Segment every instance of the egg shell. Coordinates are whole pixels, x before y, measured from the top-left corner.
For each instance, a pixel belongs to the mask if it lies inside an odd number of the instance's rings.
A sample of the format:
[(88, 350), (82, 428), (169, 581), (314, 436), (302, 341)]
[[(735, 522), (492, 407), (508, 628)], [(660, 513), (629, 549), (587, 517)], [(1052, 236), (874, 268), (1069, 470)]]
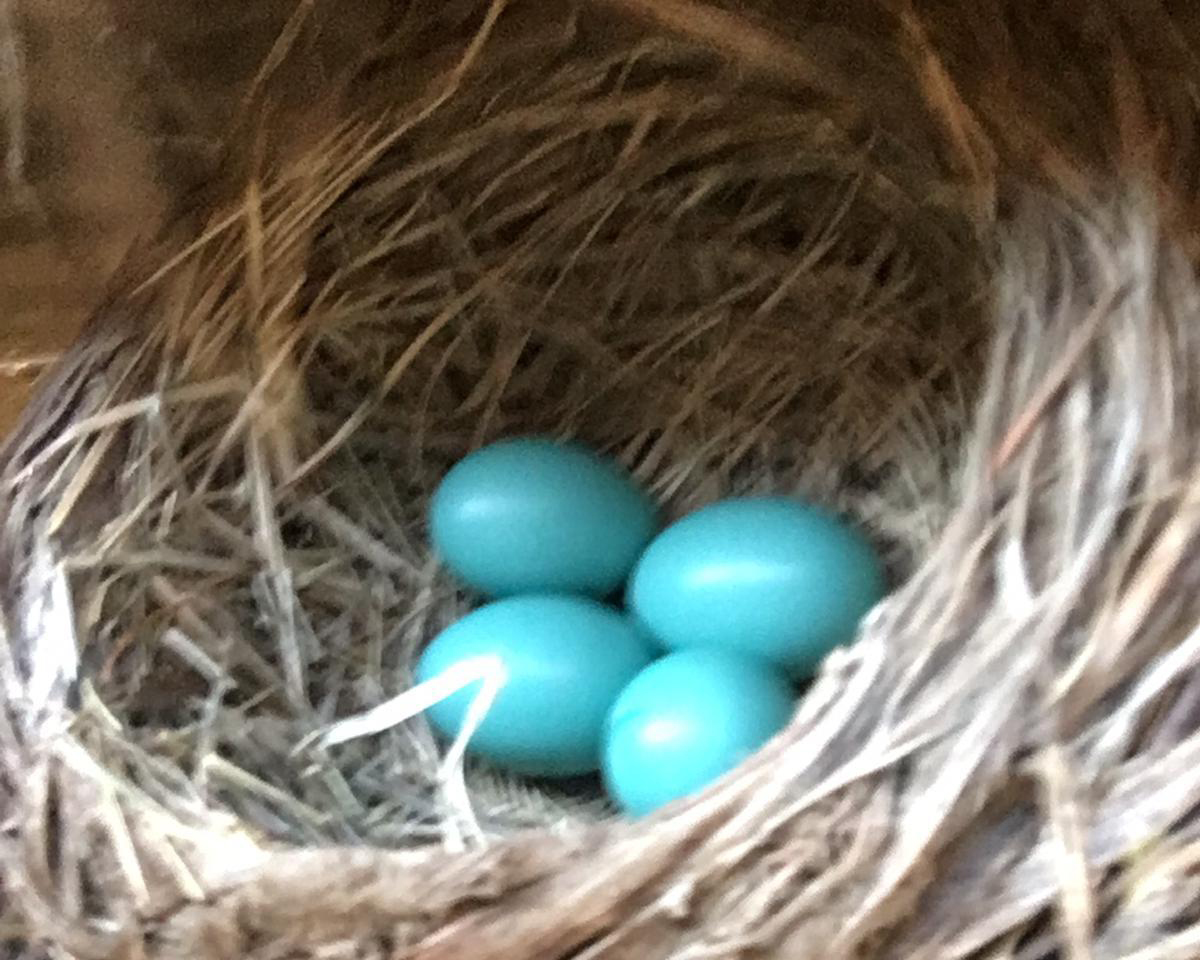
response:
[(643, 669), (620, 694), (607, 719), (602, 771), (607, 789), (622, 809), (633, 815), (644, 815), (671, 801), (699, 791), (735, 767), (786, 725), (794, 710), (794, 693), (782, 673), (766, 662), (734, 652), (711, 649), (693, 649), (670, 654)]
[[(532, 594), (498, 600), (475, 610), (440, 633), (419, 658), (415, 679), (421, 683), (468, 659), (494, 654), (503, 665), (508, 678), (468, 744), (468, 750), (514, 772), (540, 776), (570, 776), (598, 769), (604, 720), (619, 692), (653, 657), (654, 651), (644, 634), (624, 615), (591, 599), (576, 596)], [(473, 684), (430, 708), (426, 713), (434, 728), (450, 739), (458, 734), (469, 706), (478, 695), (481, 684)]]
[(786, 497), (751, 497), (721, 501), (677, 520), (652, 541), (634, 569), (628, 593), (628, 603), (644, 626), (668, 648), (713, 647), (737, 650), (769, 659), (797, 677), (810, 675), (832, 648), (851, 641), (862, 618), (885, 594), (885, 578), (880, 560), (869, 541), (829, 511)]
[(535, 436), (496, 442), (465, 457), (448, 472), (433, 496), (430, 513), (431, 541), (448, 567), (465, 583), (492, 597), (539, 591), (580, 593), (602, 598), (620, 587), (657, 526), (655, 505), (621, 467), (576, 444), (564, 444)]

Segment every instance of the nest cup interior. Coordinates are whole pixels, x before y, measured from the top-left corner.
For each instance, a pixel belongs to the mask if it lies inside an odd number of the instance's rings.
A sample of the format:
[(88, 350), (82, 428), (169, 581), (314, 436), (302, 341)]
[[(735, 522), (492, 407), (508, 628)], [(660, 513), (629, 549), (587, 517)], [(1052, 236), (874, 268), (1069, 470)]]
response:
[[(496, 28), (473, 53), (414, 34), (397, 43), (357, 80), (363, 118), (331, 128), (211, 219), (200, 242), (174, 246), (133, 296), (144, 313), (87, 397), (96, 411), (123, 409), (69, 450), (64, 463), (95, 481), (60, 519), (83, 670), (76, 734), (134, 789), (233, 811), (250, 830), (275, 839), (403, 845), (573, 823), (610, 814), (595, 783), (529, 782), (468, 761), (462, 780), (441, 768), (443, 749), (420, 716), (373, 736), (318, 750), (312, 734), (402, 692), (423, 644), (476, 603), (436, 563), (425, 532), (428, 498), (447, 468), (481, 443), (524, 432), (575, 438), (626, 464), (672, 516), (724, 496), (755, 492), (802, 494), (847, 513), (881, 546), (896, 584), (918, 563), (955, 503), (957, 468), (983, 347), (976, 247), (965, 210), (936, 201), (942, 169), (931, 136), (915, 120), (909, 140), (859, 129), (832, 102), (745, 76), (714, 53), (603, 20), (571, 17), (528, 36)], [(435, 64), (402, 84), (399, 63)]]

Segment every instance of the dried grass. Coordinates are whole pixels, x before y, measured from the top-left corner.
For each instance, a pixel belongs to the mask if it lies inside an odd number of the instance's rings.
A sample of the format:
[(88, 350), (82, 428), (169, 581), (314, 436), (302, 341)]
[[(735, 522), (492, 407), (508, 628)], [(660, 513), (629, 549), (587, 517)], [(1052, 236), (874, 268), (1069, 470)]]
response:
[[(979, 12), (950, 37), (934, 3), (866, 7), (839, 26), (815, 3), (807, 19), (678, 0), (620, 0), (559, 10), (496, 1), (411, 8), (350, 80), (329, 122), (287, 119), (243, 158), (224, 201), (186, 221), (125, 275), (87, 335), (58, 368), (3, 456), (1, 786), (11, 814), (0, 865), (24, 928), (81, 957), (612, 957), (853, 956), (1184, 957), (1197, 948), (1194, 808), (1200, 800), (1194, 492), (1200, 352), (1183, 165), (1056, 135), (1048, 123), (1005, 133), (1012, 104), (1040, 105), (962, 69), (974, 30), (996, 26)], [(833, 656), (786, 732), (713, 790), (637, 824), (614, 819), (592, 783), (535, 784), (450, 764), (421, 719), (338, 745), (318, 746), (321, 731), (404, 690), (419, 647), (469, 604), (430, 557), (422, 531), (426, 496), (450, 462), (479, 442), (532, 429), (579, 437), (626, 462), (673, 513), (733, 492), (801, 491), (853, 514), (883, 545), (897, 586), (851, 649)], [(1126, 50), (1118, 65), (1117, 142), (1185, 134), (1131, 94), (1142, 60)], [(245, 117), (258, 117), (305, 26), (298, 14), (255, 83)], [(1097, 188), (1107, 167), (1152, 186), (1122, 196)], [(1156, 8), (1145, 29), (1177, 26)], [(1014, 169), (1040, 188), (1011, 189)]]

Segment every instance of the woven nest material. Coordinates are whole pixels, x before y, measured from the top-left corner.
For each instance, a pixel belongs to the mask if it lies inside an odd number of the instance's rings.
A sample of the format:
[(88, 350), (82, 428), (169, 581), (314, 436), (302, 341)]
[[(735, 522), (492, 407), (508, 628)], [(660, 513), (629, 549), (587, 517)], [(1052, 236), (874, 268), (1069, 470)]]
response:
[[(171, 958), (998, 957), (1191, 957), (1200, 953), (1200, 600), (1195, 491), (1200, 469), (1200, 314), (1191, 231), (1196, 27), (1148, 2), (1130, 24), (1102, 5), (1024, 20), (1022, 9), (955, 13), (951, 4), (719, 7), (679, 0), (544, 5), (494, 2), (403, 6), (373, 48), (349, 54), (317, 100), (294, 107), (315, 5), (300, 7), (253, 84), (222, 185), (124, 271), (84, 337), (47, 382), (2, 456), (0, 788), (7, 816), (0, 871), (19, 937), (77, 957)], [(480, 442), (527, 430), (580, 438), (627, 463), (672, 514), (748, 490), (805, 493), (855, 516), (884, 548), (895, 586), (850, 647), (829, 658), (786, 731), (710, 790), (636, 823), (615, 816), (592, 782), (530, 783), (446, 758), (420, 716), (332, 747), (319, 734), (404, 692), (420, 646), (471, 604), (429, 555), (423, 521), (428, 493), (449, 464)]]

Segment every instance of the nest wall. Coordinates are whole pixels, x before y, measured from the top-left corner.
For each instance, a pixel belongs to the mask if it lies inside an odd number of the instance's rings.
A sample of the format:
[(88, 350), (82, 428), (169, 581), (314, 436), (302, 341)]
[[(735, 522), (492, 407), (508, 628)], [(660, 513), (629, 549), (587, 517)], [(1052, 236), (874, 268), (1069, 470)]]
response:
[[(1019, 4), (965, 12), (944, 4), (731, 6), (626, 0), (555, 7), (500, 1), (375, 10), (357, 33), (317, 3), (288, 15), (238, 101), (221, 167), (159, 236), (130, 256), (82, 338), (50, 375), (3, 452), (0, 593), (4, 631), (0, 783), (9, 813), (1, 875), (21, 937), (82, 957), (592, 957), (866, 956), (1189, 957), (1196, 946), (1195, 807), (1200, 800), (1193, 482), (1200, 444), (1191, 152), (1194, 26), (1185, 12), (1050, 9), (1033, 21)], [(711, 790), (637, 823), (615, 817), (593, 785), (519, 782), (472, 763), (451, 768), (421, 719), (326, 750), (313, 735), (404, 690), (420, 647), (470, 603), (429, 555), (423, 522), (428, 494), (450, 463), (484, 441), (531, 430), (580, 438), (625, 462), (674, 515), (724, 495), (767, 490), (815, 496), (854, 517), (883, 545), (894, 587), (850, 647), (831, 656), (786, 731)]]

